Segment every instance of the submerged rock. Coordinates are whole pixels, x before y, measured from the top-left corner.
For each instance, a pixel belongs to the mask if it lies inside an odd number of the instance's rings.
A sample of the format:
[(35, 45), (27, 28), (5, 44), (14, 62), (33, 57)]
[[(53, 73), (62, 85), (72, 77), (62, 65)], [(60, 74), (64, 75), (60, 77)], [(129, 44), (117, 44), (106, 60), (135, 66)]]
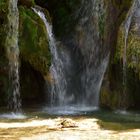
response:
[(71, 119), (64, 119), (61, 123), (61, 127), (64, 128), (70, 128), (79, 127), (75, 124), (77, 123), (75, 122)]

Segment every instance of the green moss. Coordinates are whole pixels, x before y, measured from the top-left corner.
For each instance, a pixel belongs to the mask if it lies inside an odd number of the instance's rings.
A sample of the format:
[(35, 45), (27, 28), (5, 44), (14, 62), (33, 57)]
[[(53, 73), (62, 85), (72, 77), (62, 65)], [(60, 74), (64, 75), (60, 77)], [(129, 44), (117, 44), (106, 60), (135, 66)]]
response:
[(101, 96), (100, 100), (101, 102), (101, 106), (107, 107), (113, 109), (117, 109), (121, 107), (120, 101), (121, 97), (121, 93), (120, 89), (112, 91), (108, 89), (110, 88), (103, 87), (101, 91)]
[[(109, 86), (103, 85), (103, 87), (101, 91), (101, 102), (105, 105), (111, 108), (122, 106), (121, 107), (123, 106), (123, 103), (126, 108), (135, 106), (134, 107), (138, 108), (140, 101), (140, 97), (139, 93), (140, 89), (139, 84), (140, 86), (140, 37), (138, 33), (137, 35), (137, 29), (135, 25), (134, 23), (129, 32), (127, 43), (127, 51), (126, 58), (127, 56), (126, 71), (126, 82), (124, 86), (122, 82), (123, 80), (123, 59), (124, 55), (125, 39), (125, 30), (123, 24), (120, 28), (118, 36), (118, 41), (117, 45), (116, 52), (113, 62), (111, 65), (111, 67), (113, 67), (112, 71), (111, 68), (108, 74), (109, 76), (108, 82), (111, 84)], [(124, 88), (126, 88), (126, 92), (124, 96), (123, 92)]]
[(20, 50), (21, 54), (19, 55), (23, 58), (22, 59), (30, 63), (36, 70), (41, 72), (44, 75), (46, 75), (49, 69), (51, 56), (50, 55), (48, 39), (48, 35), (47, 35), (45, 26), (43, 22), (38, 15), (35, 14), (32, 10), (24, 8), (25, 7), (21, 7), (19, 8), (20, 14), (20, 35), (19, 42)]
[(131, 101), (129, 96), (128, 93), (126, 97), (125, 97), (122, 91), (124, 90), (120, 88), (121, 89), (117, 89), (116, 87), (116, 89), (112, 91), (103, 87), (101, 91), (101, 99), (100, 97), (101, 101), (101, 106), (103, 106), (114, 110), (119, 109), (126, 109), (133, 104), (130, 104), (133, 102)]
[[(134, 70), (135, 72), (139, 74), (140, 77), (140, 37), (138, 36), (137, 35), (137, 34), (132, 31), (129, 32), (129, 33), (127, 45), (127, 66), (128, 70), (129, 68)], [(118, 45), (115, 60), (116, 61), (120, 60), (121, 62), (123, 59), (124, 49), (125, 43), (124, 45), (125, 41), (125, 37), (124, 28), (122, 27), (121, 26), (119, 34)]]

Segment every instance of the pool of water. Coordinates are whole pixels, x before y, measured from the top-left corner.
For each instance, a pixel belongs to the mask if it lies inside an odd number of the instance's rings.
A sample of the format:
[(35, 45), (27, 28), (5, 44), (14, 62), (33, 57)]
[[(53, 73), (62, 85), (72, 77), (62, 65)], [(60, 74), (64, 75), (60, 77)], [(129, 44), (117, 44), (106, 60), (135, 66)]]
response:
[(76, 105), (78, 106), (69, 106), (55, 107), (46, 107), (42, 109), (42, 112), (45, 112), (51, 115), (51, 114), (54, 115), (85, 115), (98, 110), (99, 108), (98, 107), (84, 106)]
[(44, 140), (48, 139), (49, 140), (67, 140), (69, 137), (69, 140), (95, 140), (94, 137), (98, 140), (102, 140), (106, 139), (111, 140), (121, 140), (119, 139), (128, 140), (136, 140), (140, 139), (140, 111), (129, 111), (121, 110), (111, 111), (88, 107), (82, 107), (72, 106), (70, 107), (65, 107), (57, 108), (59, 107), (49, 108), (38, 108), (34, 107), (32, 108), (24, 109), (23, 113), (4, 112), (4, 108), (0, 110), (0, 139), (7, 140)]
[(135, 123), (136, 122), (140, 123), (140, 111), (132, 111), (120, 110), (112, 111), (100, 109), (96, 107), (89, 107), (81, 106), (83, 107), (77, 106), (67, 106), (63, 107), (54, 107), (50, 108), (48, 107), (44, 107), (36, 108), (38, 107), (25, 108), (24, 107), (23, 112), (17, 113), (12, 112), (4, 111), (6, 109), (0, 109), (0, 121), (6, 120), (5, 121), (9, 120), (14, 121), (19, 120), (26, 120), (34, 118), (46, 119), (50, 118), (65, 117), (77, 118), (78, 117), (97, 118), (97, 119), (109, 122), (131, 122)]

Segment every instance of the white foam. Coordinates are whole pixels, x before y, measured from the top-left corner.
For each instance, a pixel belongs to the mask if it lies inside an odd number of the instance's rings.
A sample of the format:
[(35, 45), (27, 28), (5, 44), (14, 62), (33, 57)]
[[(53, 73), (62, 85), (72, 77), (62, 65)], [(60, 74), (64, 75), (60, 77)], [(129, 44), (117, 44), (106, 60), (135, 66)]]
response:
[(80, 105), (82, 106), (78, 105), (80, 106), (69, 106), (55, 107), (46, 107), (42, 110), (44, 111), (48, 113), (48, 114), (57, 115), (79, 115), (86, 114), (90, 112), (97, 111), (99, 108), (95, 106), (95, 107), (84, 106)]
[(11, 112), (12, 113), (8, 113), (2, 114), (1, 113), (0, 118), (7, 119), (26, 119), (28, 117), (26, 116), (25, 115), (21, 113), (17, 113)]
[(124, 110), (116, 110), (115, 113), (118, 114), (126, 115), (130, 114), (128, 111)]

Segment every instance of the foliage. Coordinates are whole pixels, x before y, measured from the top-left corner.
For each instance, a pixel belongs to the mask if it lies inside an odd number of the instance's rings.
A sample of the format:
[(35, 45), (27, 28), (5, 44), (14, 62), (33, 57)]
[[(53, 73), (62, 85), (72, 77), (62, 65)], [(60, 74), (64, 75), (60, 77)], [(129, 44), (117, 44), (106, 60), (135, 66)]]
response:
[[(140, 38), (137, 34), (133, 32), (133, 31), (132, 29), (129, 33), (127, 44), (127, 67), (133, 69), (134, 69), (135, 72), (140, 74)], [(120, 30), (119, 35), (118, 44), (116, 56), (115, 58), (117, 59), (115, 61), (121, 60), (120, 61), (124, 60), (123, 59), (124, 51), (125, 33), (124, 28), (121, 27)]]

